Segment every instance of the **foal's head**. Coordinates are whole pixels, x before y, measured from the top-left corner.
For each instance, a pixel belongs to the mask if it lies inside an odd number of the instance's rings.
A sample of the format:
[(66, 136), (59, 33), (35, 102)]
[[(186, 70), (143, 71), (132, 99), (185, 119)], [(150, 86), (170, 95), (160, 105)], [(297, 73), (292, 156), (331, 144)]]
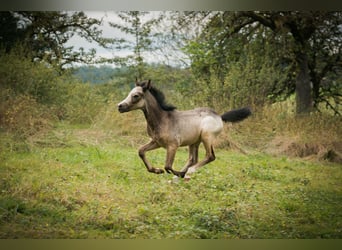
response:
[(118, 104), (118, 109), (120, 113), (127, 112), (138, 109), (141, 109), (145, 107), (145, 98), (144, 100), (145, 91), (150, 88), (151, 84), (150, 80), (146, 81), (140, 82), (136, 82), (136, 86), (132, 89), (128, 95), (123, 101)]
[(146, 93), (148, 92), (154, 97), (156, 101), (156, 105), (159, 105), (161, 109), (165, 110), (166, 111), (171, 111), (177, 108), (172, 105), (166, 103), (165, 100), (164, 94), (159, 90), (152, 86), (150, 80), (147, 80), (149, 81), (136, 82), (135, 86), (124, 100), (118, 104), (118, 108), (119, 112), (124, 113), (122, 112), (127, 112), (138, 109), (143, 109), (146, 105)]

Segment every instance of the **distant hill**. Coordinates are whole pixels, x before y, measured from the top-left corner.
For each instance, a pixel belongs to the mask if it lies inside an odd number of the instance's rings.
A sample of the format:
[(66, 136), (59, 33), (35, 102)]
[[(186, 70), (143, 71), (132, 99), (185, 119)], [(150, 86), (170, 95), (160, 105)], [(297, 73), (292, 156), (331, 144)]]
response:
[(81, 81), (85, 83), (98, 84), (102, 84), (110, 82), (116, 77), (118, 77), (122, 76), (127, 73), (128, 69), (126, 68), (114, 68), (110, 66), (103, 65), (101, 66), (81, 66), (75, 69), (73, 74)]

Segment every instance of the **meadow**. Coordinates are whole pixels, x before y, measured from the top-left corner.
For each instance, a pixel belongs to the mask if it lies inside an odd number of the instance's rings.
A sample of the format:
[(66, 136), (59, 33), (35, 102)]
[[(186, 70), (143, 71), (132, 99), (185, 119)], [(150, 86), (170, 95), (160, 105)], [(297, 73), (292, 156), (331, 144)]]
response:
[[(112, 117), (116, 124), (122, 125), (120, 131), (107, 129), (102, 125), (83, 126), (59, 123), (51, 130), (21, 143), (15, 142), (9, 133), (2, 133), (0, 160), (0, 238), (58, 238), (165, 239), (194, 239), (201, 238), (220, 239), (341, 238), (342, 234), (342, 173), (341, 164), (279, 155), (275, 156), (245, 146), (241, 148), (222, 146), (222, 141), (218, 144), (216, 152), (217, 159), (194, 174), (190, 181), (176, 180), (170, 174), (156, 175), (147, 172), (137, 153), (137, 147), (148, 140), (144, 132), (145, 124), (139, 120), (142, 116), (134, 112), (119, 120), (116, 114)], [(164, 166), (165, 152), (162, 148), (146, 154), (155, 166)], [(175, 168), (180, 170), (187, 158), (187, 148), (182, 148), (176, 153)], [(244, 124), (237, 128), (225, 127), (225, 133), (230, 130), (237, 135)], [(133, 127), (140, 128), (129, 133), (128, 129)], [(247, 140), (247, 136), (241, 137), (241, 141)], [(123, 126), (133, 121), (132, 126)]]

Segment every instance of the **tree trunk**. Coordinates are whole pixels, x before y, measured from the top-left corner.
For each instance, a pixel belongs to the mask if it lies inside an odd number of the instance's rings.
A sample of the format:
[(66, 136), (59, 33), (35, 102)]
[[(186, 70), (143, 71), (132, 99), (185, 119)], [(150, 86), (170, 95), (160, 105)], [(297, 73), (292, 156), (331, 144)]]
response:
[(297, 52), (296, 59), (296, 60), (298, 64), (298, 74), (296, 78), (296, 111), (297, 115), (301, 114), (305, 114), (310, 112), (313, 110), (313, 106), (312, 85), (310, 79), (309, 69), (308, 64), (308, 58), (306, 54), (302, 52)]

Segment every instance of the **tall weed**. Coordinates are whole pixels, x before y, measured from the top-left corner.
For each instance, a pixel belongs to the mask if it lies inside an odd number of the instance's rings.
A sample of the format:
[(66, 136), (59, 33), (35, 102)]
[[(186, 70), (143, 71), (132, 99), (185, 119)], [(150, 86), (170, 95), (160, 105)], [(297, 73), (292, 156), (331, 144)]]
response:
[(89, 84), (73, 83), (72, 85), (68, 86), (66, 99), (64, 103), (63, 102), (63, 107), (65, 111), (65, 119), (72, 123), (77, 124), (90, 124), (94, 122), (97, 115), (99, 111), (106, 103), (106, 97), (97, 92), (97, 88), (94, 86), (90, 86)]
[(241, 123), (233, 125), (230, 131), (232, 139), (238, 142), (247, 148), (274, 154), (279, 155), (285, 155), (299, 157), (307, 157), (322, 160), (326, 160), (338, 162), (342, 162), (342, 118), (338, 116), (333, 116), (327, 112), (320, 113), (315, 112), (308, 115), (300, 116), (295, 115), (294, 108), (294, 101), (290, 99), (289, 100), (260, 108), (253, 111), (253, 116)]
[(47, 130), (52, 128), (53, 124), (56, 120), (56, 118), (51, 111), (51, 109), (44, 105), (37, 102), (36, 99), (31, 96), (27, 95), (19, 95), (15, 97), (6, 101), (2, 102), (0, 113), (1, 113), (1, 127), (6, 130), (14, 134), (20, 139), (25, 139), (33, 135)]

